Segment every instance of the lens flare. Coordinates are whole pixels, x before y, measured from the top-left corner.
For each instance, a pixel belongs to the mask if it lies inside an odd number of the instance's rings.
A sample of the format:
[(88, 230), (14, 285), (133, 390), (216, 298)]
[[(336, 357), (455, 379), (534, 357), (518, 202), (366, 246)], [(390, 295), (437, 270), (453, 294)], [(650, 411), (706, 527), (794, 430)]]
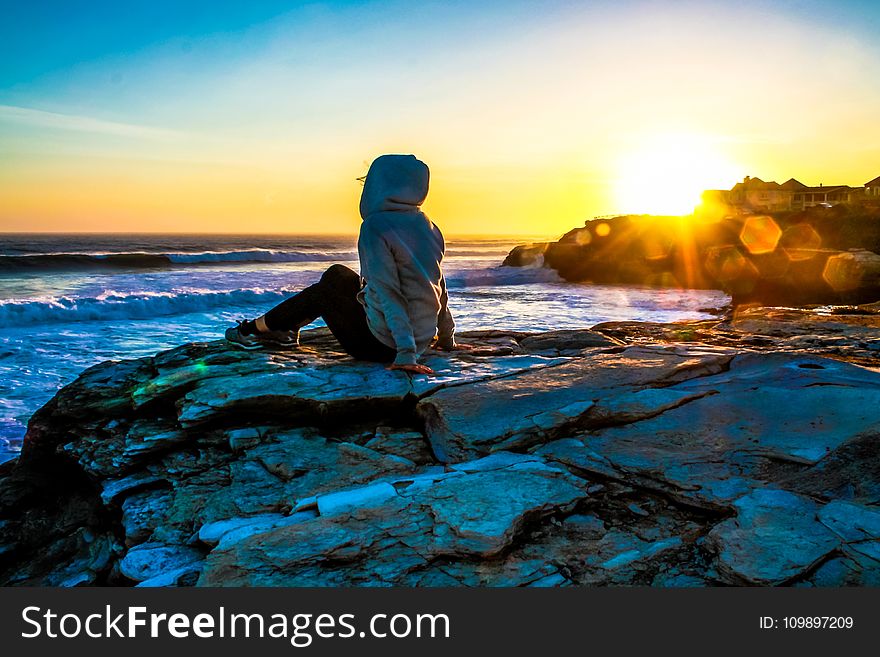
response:
[(782, 231), (771, 216), (752, 216), (746, 220), (740, 233), (740, 240), (751, 254), (766, 254), (774, 251), (782, 235)]
[(780, 240), (780, 245), (785, 251), (789, 259), (793, 261), (798, 261), (811, 259), (816, 255), (815, 251), (820, 248), (822, 241), (821, 236), (808, 224), (796, 224), (785, 229)]
[(848, 253), (844, 253), (828, 258), (823, 273), (824, 280), (836, 291), (843, 291), (855, 289), (860, 285), (863, 274), (863, 270), (857, 259)]

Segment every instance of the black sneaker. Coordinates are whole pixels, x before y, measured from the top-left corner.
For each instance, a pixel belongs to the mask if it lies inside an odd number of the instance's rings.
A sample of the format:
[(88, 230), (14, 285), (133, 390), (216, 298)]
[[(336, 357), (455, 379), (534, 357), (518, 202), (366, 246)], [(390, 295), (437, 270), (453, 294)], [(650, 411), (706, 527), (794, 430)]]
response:
[(254, 334), (246, 334), (241, 331), (242, 321), (237, 326), (228, 328), (225, 333), (225, 339), (233, 345), (239, 348), (247, 350), (255, 350), (263, 348), (291, 348), (299, 345), (299, 337), (298, 332), (288, 331), (276, 331)]

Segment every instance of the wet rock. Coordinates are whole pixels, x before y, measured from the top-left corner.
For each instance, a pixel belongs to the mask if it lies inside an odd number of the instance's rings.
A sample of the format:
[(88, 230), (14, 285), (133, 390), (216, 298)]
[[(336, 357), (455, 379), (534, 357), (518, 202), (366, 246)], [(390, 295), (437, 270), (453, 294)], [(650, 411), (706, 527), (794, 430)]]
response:
[(136, 493), (122, 502), (126, 541), (130, 546), (146, 540), (185, 544), (205, 525), (231, 519), (272, 514), (286, 515), (300, 498), (367, 481), (384, 474), (410, 472), (415, 466), (411, 462), (379, 453), (350, 443), (341, 443), (322, 436), (313, 429), (295, 429), (284, 431), (265, 431), (260, 443), (254, 447), (217, 458), (213, 463), (203, 455), (190, 458), (182, 454), (155, 464), (151, 470), (165, 473), (164, 489), (140, 494)]
[(836, 500), (824, 505), (818, 513), (818, 520), (846, 542), (850, 544), (876, 541), (880, 540), (880, 510), (855, 503)]
[(672, 399), (681, 394), (682, 404), (660, 408), (658, 413), (640, 420), (634, 415), (618, 426), (597, 429), (539, 447), (538, 453), (584, 471), (635, 482), (689, 502), (716, 508), (728, 506), (733, 500), (766, 483), (786, 481), (799, 466), (817, 463), (844, 446), (880, 428), (880, 416), (875, 410), (880, 402), (880, 373), (844, 363), (777, 352), (770, 355), (744, 354), (733, 359), (727, 371), (686, 381), (657, 391)]
[(531, 267), (543, 264), (543, 257), (549, 243), (532, 243), (515, 246), (502, 262), (503, 266), (522, 267)]
[[(38, 583), (44, 586), (63, 587), (70, 587), (97, 584), (109, 567), (116, 554), (116, 546), (111, 536), (103, 535), (96, 535), (88, 530), (81, 529), (76, 531), (72, 538), (77, 548), (74, 557), (65, 563), (61, 561), (61, 567), (56, 569), (47, 577)], [(40, 555), (44, 558), (61, 555), (50, 555)]]
[(776, 585), (788, 582), (812, 568), (838, 547), (841, 539), (817, 519), (818, 505), (807, 498), (783, 490), (763, 489), (754, 492), (737, 500), (734, 505), (737, 511), (736, 517), (718, 524), (709, 534), (710, 544), (717, 553), (718, 572), (729, 582), (735, 584)]
[(140, 582), (135, 586), (139, 588), (174, 587), (187, 587), (194, 586), (198, 579), (203, 563), (198, 561), (180, 567), (170, 571), (162, 573)]
[(880, 315), (869, 305), (857, 306), (825, 306), (802, 308), (780, 307), (740, 306), (720, 320), (706, 320), (665, 324), (641, 322), (609, 322), (594, 326), (593, 330), (627, 343), (670, 343), (697, 342), (752, 351), (774, 351), (799, 352), (826, 356), (856, 364), (875, 367), (880, 365)]
[(566, 518), (564, 522), (570, 526), (576, 526), (585, 531), (592, 531), (598, 537), (604, 534), (606, 529), (604, 522), (598, 516), (581, 514), (572, 514)]
[(199, 540), (205, 544), (213, 546), (218, 544), (224, 535), (244, 527), (250, 527), (257, 526), (271, 528), (283, 520), (285, 516), (279, 513), (269, 513), (267, 514), (259, 514), (254, 516), (226, 519), (207, 523), (200, 528), (198, 534)]
[(821, 460), (810, 468), (794, 473), (780, 482), (785, 488), (808, 495), (830, 499), (841, 499), (876, 505), (880, 502), (880, 461), (877, 457), (880, 452), (880, 434), (868, 432), (844, 443), (831, 451)]
[(122, 516), (121, 521), (126, 545), (131, 546), (147, 541), (153, 533), (167, 522), (167, 513), (174, 495), (168, 490), (160, 490), (132, 494), (122, 502)]
[(543, 577), (526, 584), (526, 586), (533, 587), (547, 588), (564, 586), (572, 584), (569, 580), (559, 572), (556, 572)]
[(268, 531), (275, 528), (287, 526), (310, 520), (317, 516), (317, 511), (310, 510), (294, 513), (288, 516), (277, 514), (263, 514), (214, 522), (202, 526), (197, 536), (201, 542), (213, 546), (219, 545), (225, 547), (250, 536)]
[(848, 586), (869, 587), (880, 587), (880, 570), (878, 570), (876, 560), (856, 554), (848, 555), (832, 558), (819, 565), (814, 572), (809, 574), (802, 580), (795, 583), (796, 586), (838, 587)]
[(499, 449), (522, 449), (583, 427), (607, 422), (600, 412), (591, 414), (591, 409), (611, 397), (721, 371), (729, 360), (729, 355), (699, 352), (692, 354), (665, 348), (631, 347), (619, 353), (594, 353), (573, 361), (473, 384), (465, 388), (454, 387), (442, 390), (420, 401), (416, 410), (424, 420), (428, 437), (438, 458), (452, 462)]
[[(628, 567), (634, 562), (649, 559), (666, 551), (678, 549), (682, 543), (680, 537), (672, 537), (652, 542), (646, 542), (631, 534), (612, 531), (604, 536), (599, 542), (602, 547), (597, 555), (591, 555), (587, 561), (587, 565), (607, 570), (614, 570), (624, 567)], [(609, 548), (615, 552), (613, 556), (606, 558)]]
[[(708, 396), (694, 403), (703, 407), (721, 405), (712, 419), (721, 424), (742, 422), (745, 417), (755, 443), (780, 458), (816, 462), (838, 446), (880, 426), (880, 416), (874, 410), (880, 401), (880, 373), (838, 361), (780, 353), (768, 355), (743, 354), (732, 361), (728, 372), (701, 382), (694, 381), (682, 383), (679, 389), (720, 391), (717, 395)], [(739, 404), (740, 411), (725, 410)], [(751, 394), (760, 389), (760, 395)]]
[(613, 347), (621, 344), (599, 333), (580, 330), (557, 330), (523, 338), (519, 343), (522, 348), (530, 352), (550, 352), (569, 355), (588, 348), (605, 347)]
[(405, 472), (412, 471), (416, 464), (409, 459), (401, 456), (379, 452), (368, 447), (348, 442), (343, 442), (338, 445), (340, 457), (355, 466), (359, 464), (368, 464), (377, 470), (392, 472), (396, 471)]
[[(33, 527), (22, 523), (10, 523), (5, 527), (0, 527), (0, 535), (7, 549), (0, 554), (0, 563), (3, 567), (0, 574), (5, 585), (62, 587), (91, 586), (102, 582), (117, 556), (118, 548), (112, 536), (96, 532), (86, 527), (70, 528), (69, 533), (54, 535), (48, 532), (49, 538), (35, 551), (22, 553), (18, 551), (27, 548), (28, 533), (33, 531)], [(18, 534), (19, 543), (15, 543), (15, 537), (3, 536), (5, 529)]]
[(875, 508), (880, 498), (879, 371), (870, 368), (875, 313), (868, 309), (763, 310), (742, 309), (729, 319), (674, 325), (619, 324), (594, 331), (561, 331), (538, 335), (493, 330), (461, 337), (473, 351), (429, 352), (425, 358), (440, 376), (411, 376), (347, 358), (326, 330), (304, 332), (299, 350), (238, 352), (220, 342), (188, 345), (149, 358), (91, 368), (34, 415), (18, 462), (0, 466), (0, 584), (69, 586), (139, 582), (142, 586), (240, 585), (527, 586), (618, 585), (688, 586), (733, 583), (832, 585), (875, 582), (880, 557)]
[(488, 356), (482, 354), (481, 348), (474, 345), (474, 350), (467, 352), (431, 352), (423, 358), (423, 362), (435, 371), (436, 375), (431, 377), (412, 377), (412, 391), (420, 398), (435, 394), (438, 390), (485, 381), (521, 372), (536, 370), (566, 362), (570, 359), (564, 356), (556, 357), (550, 354), (520, 354), (495, 356), (490, 352)]
[(433, 462), (434, 458), (429, 445), (422, 433), (413, 431), (397, 431), (389, 427), (378, 427), (374, 436), (367, 441), (364, 447), (383, 453), (401, 457), (420, 465)]
[(165, 481), (162, 477), (146, 472), (139, 472), (132, 475), (118, 479), (110, 479), (102, 482), (102, 488), (101, 497), (103, 502), (108, 505), (116, 503), (120, 498), (132, 495), (136, 491), (161, 485)]
[(161, 576), (179, 572), (184, 568), (188, 567), (202, 560), (203, 554), (198, 550), (181, 546), (171, 546), (158, 543), (146, 543), (135, 547), (128, 551), (120, 563), (120, 570), (123, 575), (137, 582), (143, 582)]
[(320, 516), (330, 516), (350, 512), (360, 509), (380, 507), (388, 501), (397, 497), (397, 492), (393, 485), (386, 482), (379, 482), (366, 486), (345, 491), (335, 492), (317, 496), (316, 501)]
[(289, 368), (277, 363), (273, 371), (250, 373), (244, 378), (240, 373), (200, 380), (180, 401), (178, 420), (185, 427), (204, 422), (218, 415), (247, 414), (263, 419), (281, 416), (285, 417), (342, 413), (368, 412), (383, 402), (389, 405), (399, 405), (411, 392), (409, 377), (401, 372), (395, 372), (369, 364), (350, 362), (331, 368)]
[(424, 569), (436, 558), (484, 557), (496, 554), (510, 544), (528, 521), (538, 519), (547, 514), (566, 511), (587, 495), (575, 478), (532, 457), (511, 455), (486, 464), (476, 463), (470, 471), (460, 471), (434, 479), (431, 486), (405, 485), (399, 488), (385, 484), (341, 495), (338, 499), (345, 504), (326, 505), (320, 516), (313, 520), (259, 534), (211, 552), (199, 583), (203, 585), (258, 585), (270, 581), (294, 585), (331, 584), (391, 584)]
[(226, 434), (228, 438), (230, 448), (235, 452), (239, 452), (259, 445), (262, 440), (262, 433), (256, 428), (250, 426), (245, 428), (229, 431)]
[(446, 478), (424, 492), (417, 491), (412, 498), (421, 505), (427, 504), (436, 523), (448, 527), (453, 534), (447, 537), (458, 550), (464, 549), (483, 554), (494, 554), (510, 542), (526, 520), (559, 510), (565, 510), (586, 496), (582, 483), (561, 471), (538, 460), (524, 458), (513, 464), (498, 464), (497, 468), (468, 470), (463, 476)]

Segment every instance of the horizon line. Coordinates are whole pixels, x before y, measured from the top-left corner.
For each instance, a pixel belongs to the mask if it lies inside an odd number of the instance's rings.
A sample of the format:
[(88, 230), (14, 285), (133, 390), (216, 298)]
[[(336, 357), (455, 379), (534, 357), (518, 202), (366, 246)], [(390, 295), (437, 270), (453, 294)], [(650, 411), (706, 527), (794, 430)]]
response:
[[(0, 236), (41, 235), (80, 235), (84, 236), (93, 235), (135, 235), (139, 236), (154, 235), (224, 236), (235, 236), (239, 237), (252, 236), (256, 237), (265, 236), (329, 237), (358, 237), (358, 232), (317, 232), (311, 231), (295, 232), (291, 231), (271, 232), (244, 232), (222, 231), (209, 232), (203, 231), (103, 231), (73, 230), (59, 231), (47, 230), (30, 230), (26, 231), (0, 231)], [(485, 233), (452, 232), (444, 234), (448, 237), (503, 237), (536, 237), (546, 233)]]

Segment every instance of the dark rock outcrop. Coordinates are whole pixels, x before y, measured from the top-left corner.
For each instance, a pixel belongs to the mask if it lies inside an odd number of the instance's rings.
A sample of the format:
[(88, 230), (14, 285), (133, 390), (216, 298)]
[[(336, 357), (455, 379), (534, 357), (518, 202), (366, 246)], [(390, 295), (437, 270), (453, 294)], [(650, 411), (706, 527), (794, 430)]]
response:
[(716, 584), (799, 585), (863, 584), (880, 582), (880, 472), (880, 317), (868, 306), (833, 310), (746, 308), (726, 320), (663, 325), (615, 322), (590, 330), (527, 334), (486, 332), (469, 335), (474, 350), (426, 356), (438, 377), (411, 376), (347, 358), (324, 331), (309, 331), (296, 351), (236, 352), (221, 342), (188, 345), (148, 358), (93, 366), (33, 416), (20, 458), (0, 467), (0, 583), (18, 585), (261, 585), (546, 586), (617, 584), (696, 586)]
[(844, 227), (868, 219), (880, 226), (880, 216), (836, 217), (837, 224), (827, 221), (825, 208), (808, 213), (740, 216), (714, 220), (703, 217), (626, 216), (588, 221), (583, 228), (573, 229), (554, 242), (515, 246), (503, 263), (509, 266), (530, 266), (541, 265), (554, 269), (567, 281), (601, 284), (621, 284), (723, 290), (731, 294), (734, 304), (757, 303), (766, 305), (851, 304), (872, 302), (880, 298), (880, 245), (874, 238), (878, 230), (868, 230), (862, 241), (850, 239)]

